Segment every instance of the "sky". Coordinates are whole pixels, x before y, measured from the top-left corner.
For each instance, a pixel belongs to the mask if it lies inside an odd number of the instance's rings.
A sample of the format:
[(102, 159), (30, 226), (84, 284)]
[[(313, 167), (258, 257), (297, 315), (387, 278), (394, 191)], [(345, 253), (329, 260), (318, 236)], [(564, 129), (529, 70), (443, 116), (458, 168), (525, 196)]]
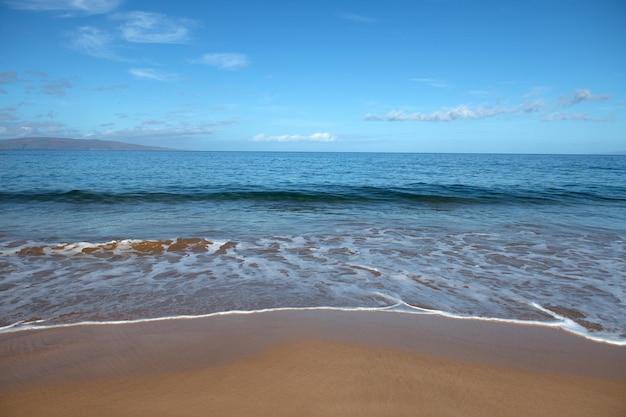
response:
[(622, 0), (370, 0), (266, 1), (105, 0), (0, 0), (0, 139), (38, 136), (109, 140), (187, 150), (213, 150), (407, 152), (570, 153), (626, 152), (626, 2)]

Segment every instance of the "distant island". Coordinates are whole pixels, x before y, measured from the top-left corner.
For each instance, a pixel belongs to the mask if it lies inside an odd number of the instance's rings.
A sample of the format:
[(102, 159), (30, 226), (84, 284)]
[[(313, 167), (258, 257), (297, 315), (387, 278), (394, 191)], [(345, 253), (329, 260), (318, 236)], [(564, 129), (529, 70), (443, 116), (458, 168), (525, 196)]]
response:
[(143, 150), (160, 151), (175, 150), (170, 148), (144, 146), (120, 142), (95, 139), (76, 139), (45, 137), (29, 137), (27, 138), (21, 138), (0, 140), (0, 150), (71, 150), (116, 151)]

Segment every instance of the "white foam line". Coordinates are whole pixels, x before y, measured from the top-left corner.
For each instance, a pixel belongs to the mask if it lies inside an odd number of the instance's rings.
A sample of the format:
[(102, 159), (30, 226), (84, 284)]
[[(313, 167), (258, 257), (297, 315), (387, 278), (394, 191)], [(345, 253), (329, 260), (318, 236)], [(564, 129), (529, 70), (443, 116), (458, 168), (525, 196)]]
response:
[(133, 324), (173, 320), (184, 320), (233, 315), (248, 315), (272, 312), (289, 311), (309, 311), (318, 310), (341, 311), (384, 311), (395, 306), (380, 308), (349, 308), (327, 307), (294, 307), (272, 308), (256, 310), (236, 310), (196, 315), (184, 315), (126, 320), (96, 321), (85, 321), (73, 323), (69, 323), (46, 325), (31, 325), (31, 323), (40, 323), (46, 320), (31, 321), (29, 322), (19, 322), (6, 326), (0, 328), (0, 333), (7, 333), (31, 330), (51, 329), (60, 328), (86, 326), (116, 325), (123, 324)]
[(607, 343), (620, 346), (626, 346), (626, 340), (610, 340), (592, 336), (585, 332), (585, 328), (569, 318), (562, 316), (536, 303), (532, 302), (530, 305), (543, 312), (550, 315), (556, 319), (558, 327), (565, 331), (599, 343)]
[(554, 313), (544, 309), (540, 306), (530, 303), (539, 309), (548, 313), (557, 319), (555, 322), (532, 321), (528, 321), (513, 319), (489, 318), (484, 317), (466, 316), (457, 315), (441, 311), (438, 311), (434, 314), (455, 319), (464, 320), (474, 320), (492, 322), (497, 322), (524, 325), (558, 328), (566, 332), (594, 342), (622, 346), (626, 346), (626, 340), (614, 340), (597, 337), (595, 337), (587, 333), (584, 328), (573, 321), (567, 318), (554, 314)]
[[(172, 320), (185, 320), (234, 315), (247, 315), (286, 311), (334, 311), (357, 312), (377, 312), (403, 314), (432, 315), (461, 320), (468, 320), (505, 323), (519, 325), (557, 328), (574, 335), (594, 342), (626, 347), (626, 340), (612, 340), (592, 336), (584, 332), (584, 328), (571, 320), (557, 315), (549, 310), (545, 310), (558, 320), (553, 322), (531, 321), (458, 315), (438, 310), (429, 310), (402, 302), (396, 304), (385, 307), (364, 307), (344, 308), (324, 306), (316, 307), (292, 307), (272, 308), (256, 310), (237, 310), (211, 313), (199, 315), (185, 315), (114, 321), (88, 321), (73, 323), (46, 325), (33, 325), (29, 323), (42, 323), (46, 320), (26, 323), (20, 322), (0, 328), (0, 333), (10, 333), (23, 331), (62, 328), (84, 326), (116, 325), (144, 323)], [(533, 306), (543, 311), (543, 307), (532, 303)]]
[[(538, 326), (544, 327), (559, 328), (564, 331), (594, 342), (620, 346), (626, 346), (626, 340), (614, 340), (597, 337), (588, 334), (583, 327), (570, 319), (560, 316), (549, 310), (545, 309), (539, 305), (534, 303), (529, 303), (534, 307), (549, 314), (557, 320), (553, 322), (535, 321), (528, 321), (513, 319), (492, 318), (484, 317), (458, 315), (437, 310), (427, 310), (409, 305), (410, 304), (402, 303), (412, 308), (417, 308), (424, 311), (431, 311), (435, 315), (461, 320), (470, 320), (505, 323), (521, 325)], [(410, 314), (411, 312), (406, 312)]]

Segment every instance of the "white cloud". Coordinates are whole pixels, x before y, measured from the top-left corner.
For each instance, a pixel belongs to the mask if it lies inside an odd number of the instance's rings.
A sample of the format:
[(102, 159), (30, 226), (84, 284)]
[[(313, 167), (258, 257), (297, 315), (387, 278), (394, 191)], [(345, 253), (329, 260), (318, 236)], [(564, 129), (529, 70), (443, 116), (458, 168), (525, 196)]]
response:
[[(611, 99), (611, 94), (594, 94), (588, 89), (578, 89), (568, 96), (562, 96), (555, 100), (546, 100), (538, 96), (549, 90), (544, 87), (535, 87), (522, 97), (523, 101), (519, 104), (509, 105), (500, 104), (492, 105), (480, 105), (476, 106), (464, 104), (453, 107), (447, 107), (428, 113), (419, 112), (407, 113), (402, 110), (392, 110), (385, 114), (366, 113), (363, 119), (373, 121), (409, 121), (432, 122), (449, 122), (457, 120), (477, 120), (497, 117), (502, 115), (519, 116), (519, 117), (533, 113), (539, 113), (540, 120), (549, 122), (558, 121), (582, 121), (607, 122), (616, 119), (614, 114), (596, 116), (585, 113), (576, 113), (556, 111), (563, 106), (570, 106), (585, 101), (599, 102)], [(412, 81), (420, 82), (429, 84), (441, 81), (433, 78), (413, 78)]]
[(337, 140), (337, 136), (333, 135), (329, 133), (316, 133), (309, 135), (281, 135), (275, 136), (263, 134), (259, 134), (252, 137), (252, 141), (262, 141), (285, 142), (333, 142)]
[(184, 18), (173, 18), (161, 13), (137, 11), (113, 15), (114, 19), (123, 21), (120, 28), (122, 38), (129, 42), (138, 43), (157, 43), (176, 44), (188, 42), (190, 35), (190, 28), (196, 25), (195, 21)]
[(69, 48), (84, 53), (93, 57), (111, 60), (121, 60), (111, 49), (111, 45), (113, 38), (110, 33), (106, 32), (94, 27), (88, 26), (83, 26), (72, 32), (67, 35), (70, 39)]
[(480, 106), (473, 108), (467, 105), (460, 105), (453, 108), (446, 108), (430, 113), (424, 113), (418, 112), (407, 114), (402, 111), (394, 110), (383, 116), (371, 114), (366, 114), (365, 119), (370, 120), (401, 121), (442, 121), (465, 120), (472, 120), (489, 118), (509, 113), (514, 113), (520, 111), (516, 108), (495, 107), (487, 106)]
[(230, 70), (247, 67), (249, 64), (249, 59), (245, 54), (237, 53), (206, 53), (200, 58), (189, 62), (196, 64), (202, 64), (215, 67), (222, 69), (226, 69)]
[(571, 95), (567, 96), (562, 96), (558, 99), (563, 106), (569, 106), (585, 101), (603, 101), (611, 99), (611, 95), (607, 94), (593, 95), (589, 89), (576, 89)]
[(108, 13), (117, 7), (123, 0), (9, 0), (5, 3), (10, 7), (16, 9), (35, 11), (47, 11), (66, 12), (71, 15), (75, 13), (89, 15)]
[(150, 68), (131, 68), (128, 72), (132, 75), (137, 79), (146, 79), (159, 81), (166, 82), (171, 82), (178, 81), (179, 77), (176, 74), (165, 72)]

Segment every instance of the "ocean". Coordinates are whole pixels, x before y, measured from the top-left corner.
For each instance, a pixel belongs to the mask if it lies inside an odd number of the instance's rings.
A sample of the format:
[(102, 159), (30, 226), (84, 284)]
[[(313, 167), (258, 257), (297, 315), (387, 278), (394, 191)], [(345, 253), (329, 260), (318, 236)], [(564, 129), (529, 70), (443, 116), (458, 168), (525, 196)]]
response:
[(84, 323), (100, 323), (257, 312), (272, 309), (321, 308), (392, 311), (528, 323), (558, 327), (590, 339), (626, 345), (626, 155), (522, 155), (454, 154), (101, 151), (0, 151), (0, 331)]

